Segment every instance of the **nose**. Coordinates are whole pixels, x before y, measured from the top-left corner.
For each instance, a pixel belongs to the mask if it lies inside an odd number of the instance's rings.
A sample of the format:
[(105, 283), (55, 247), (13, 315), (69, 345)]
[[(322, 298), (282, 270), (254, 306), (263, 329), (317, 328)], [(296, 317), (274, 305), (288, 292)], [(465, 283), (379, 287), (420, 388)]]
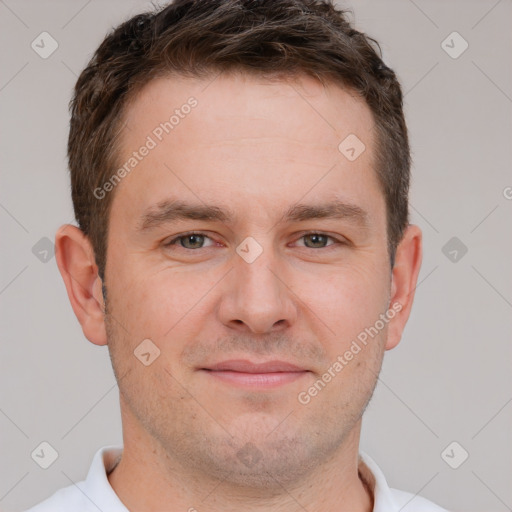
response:
[(222, 323), (232, 329), (246, 333), (263, 334), (285, 330), (294, 324), (297, 317), (297, 299), (291, 288), (290, 277), (284, 270), (284, 266), (280, 264), (269, 249), (264, 251), (255, 261), (249, 263), (237, 254), (234, 255), (234, 269), (227, 275), (223, 285), (221, 303), (218, 311)]

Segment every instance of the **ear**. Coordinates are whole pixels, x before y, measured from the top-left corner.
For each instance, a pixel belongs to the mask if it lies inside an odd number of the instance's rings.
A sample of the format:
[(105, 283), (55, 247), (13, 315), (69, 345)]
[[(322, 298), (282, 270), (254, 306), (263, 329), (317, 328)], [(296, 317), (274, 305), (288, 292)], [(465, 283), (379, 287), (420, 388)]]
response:
[(408, 319), (412, 306), (413, 301), (422, 259), (422, 233), (419, 227), (414, 225), (409, 225), (406, 229), (403, 237), (397, 248), (394, 267), (392, 273), (390, 300), (389, 309), (396, 312), (395, 316), (390, 321), (388, 325), (388, 335), (385, 350), (393, 349), (399, 342)]
[(56, 234), (55, 243), (57, 264), (65, 284), (71, 305), (84, 333), (88, 340), (97, 345), (107, 345), (107, 339), (104, 318), (104, 305), (102, 293), (102, 281), (98, 274), (98, 268), (95, 263), (94, 252), (89, 239), (80, 229), (72, 225), (67, 224), (60, 227)]

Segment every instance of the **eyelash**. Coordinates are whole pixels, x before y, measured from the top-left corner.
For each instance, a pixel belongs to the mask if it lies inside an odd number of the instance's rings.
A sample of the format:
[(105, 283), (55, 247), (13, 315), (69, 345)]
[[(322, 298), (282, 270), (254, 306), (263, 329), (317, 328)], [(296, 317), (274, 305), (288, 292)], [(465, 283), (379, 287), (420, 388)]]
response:
[[(334, 246), (339, 245), (347, 245), (347, 241), (342, 241), (337, 239), (332, 236), (322, 232), (314, 231), (311, 231), (300, 234), (299, 240), (307, 236), (318, 235), (326, 237), (335, 243), (330, 244), (325, 247), (316, 248), (304, 247), (306, 249), (317, 250), (321, 249), (326, 250)], [(178, 236), (167, 242), (162, 245), (167, 248), (177, 244), (181, 240), (194, 235), (203, 236), (212, 240), (206, 233), (193, 231)], [(196, 249), (188, 249), (184, 247), (179, 246), (179, 248), (188, 251), (198, 251), (198, 250), (207, 248), (209, 247), (203, 247)]]

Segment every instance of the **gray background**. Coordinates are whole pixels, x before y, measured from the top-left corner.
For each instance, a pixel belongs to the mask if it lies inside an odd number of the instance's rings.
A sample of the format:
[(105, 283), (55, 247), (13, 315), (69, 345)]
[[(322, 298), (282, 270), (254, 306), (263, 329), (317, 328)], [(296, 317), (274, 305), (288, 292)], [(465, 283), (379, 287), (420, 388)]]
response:
[[(511, 359), (512, 243), (509, 224), (512, 206), (511, 141), (512, 126), (511, 1), (372, 0), (352, 3), (356, 27), (380, 40), (386, 62), (397, 71), (403, 85), (414, 160), (411, 200), (412, 220), (423, 229), (425, 253), (415, 305), (400, 346), (386, 355), (383, 371), (363, 426), (362, 447), (382, 468), (391, 486), (419, 493), (455, 511), (511, 511), (512, 439), (512, 384)], [(75, 79), (109, 28), (151, 5), (140, 1), (24, 1), (0, 0), (1, 75), (0, 102), (2, 114), (0, 216), (2, 251), (0, 286), (1, 315), (0, 400), (0, 510), (20, 510), (85, 477), (94, 452), (101, 446), (122, 442), (117, 388), (106, 349), (87, 342), (73, 313), (51, 251), (44, 263), (45, 237), (52, 240), (59, 225), (73, 220), (65, 155), (68, 119), (67, 106)], [(49, 442), (60, 455), (54, 464), (44, 471), (31, 459), (31, 452), (43, 441)], [(30, 46), (42, 31), (48, 31), (60, 46), (51, 56), (43, 60)], [(455, 30), (470, 44), (458, 58), (450, 57), (441, 44)], [(453, 470), (440, 455), (452, 441), (459, 443), (447, 458), (454, 466), (467, 450), (470, 458)], [(462, 50), (462, 40), (450, 37), (444, 47), (453, 53)], [(454, 236), (469, 249), (465, 255), (455, 247), (442, 248)]]

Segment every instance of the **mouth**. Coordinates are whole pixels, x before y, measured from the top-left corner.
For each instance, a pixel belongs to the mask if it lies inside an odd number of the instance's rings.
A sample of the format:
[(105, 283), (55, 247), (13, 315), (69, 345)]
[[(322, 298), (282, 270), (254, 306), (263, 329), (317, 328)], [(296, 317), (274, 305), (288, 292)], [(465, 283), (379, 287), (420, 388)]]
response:
[(295, 381), (308, 374), (310, 371), (288, 362), (274, 360), (260, 363), (256, 363), (245, 360), (229, 360), (220, 362), (205, 368), (200, 368), (200, 370), (212, 378), (230, 385), (240, 386), (241, 387), (262, 389), (278, 387)]

